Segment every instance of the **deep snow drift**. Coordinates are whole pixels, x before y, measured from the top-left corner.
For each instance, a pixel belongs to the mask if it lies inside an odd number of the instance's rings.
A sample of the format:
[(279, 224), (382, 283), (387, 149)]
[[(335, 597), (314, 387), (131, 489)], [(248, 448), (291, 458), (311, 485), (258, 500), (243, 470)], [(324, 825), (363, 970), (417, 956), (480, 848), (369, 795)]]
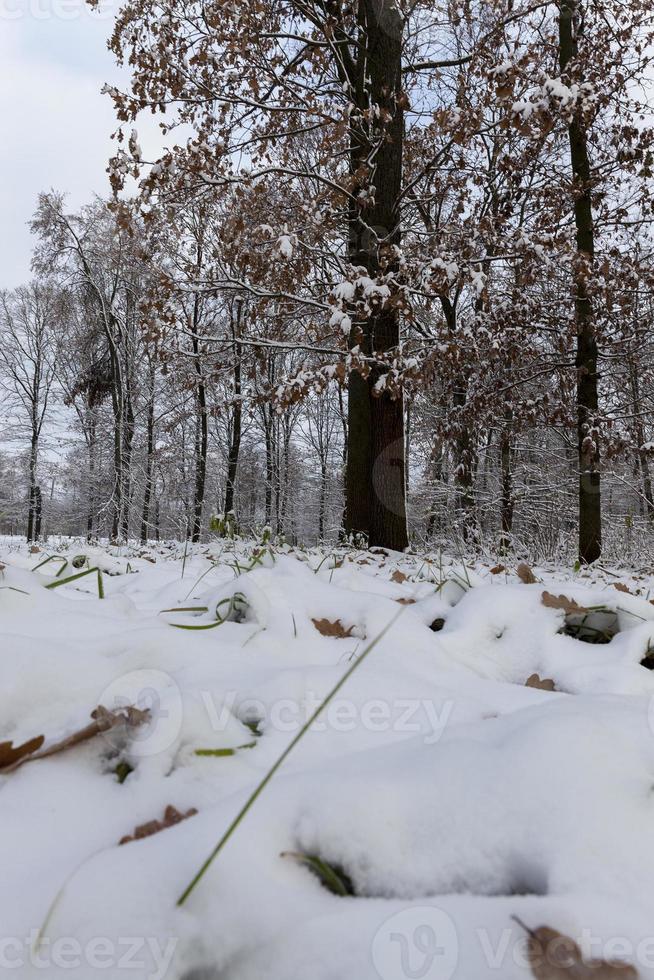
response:
[[(219, 542), (182, 557), (178, 549), (93, 549), (66, 543), (36, 553), (3, 538), (0, 553), (0, 739), (18, 746), (42, 734), (41, 752), (90, 724), (93, 709), (150, 711), (141, 724), (119, 725), (54, 754), (0, 771), (0, 973), (18, 977), (262, 980), (473, 980), (530, 978), (525, 929), (547, 925), (575, 939), (588, 958), (625, 959), (644, 977), (654, 977), (654, 674), (641, 663), (654, 648), (654, 614), (647, 577), (598, 572), (591, 576), (535, 571), (539, 581), (527, 585), (511, 572), (402, 555), (308, 551)], [(397, 618), (276, 774), (182, 907), (176, 901), (259, 781), (338, 680), (393, 617)], [(322, 860), (354, 895), (333, 894), (294, 853)], [(168, 806), (187, 818), (148, 835), (141, 826), (164, 819)], [(92, 566), (103, 569), (101, 600), (96, 573), (47, 588)], [(525, 685), (533, 674), (553, 682), (548, 690)]]

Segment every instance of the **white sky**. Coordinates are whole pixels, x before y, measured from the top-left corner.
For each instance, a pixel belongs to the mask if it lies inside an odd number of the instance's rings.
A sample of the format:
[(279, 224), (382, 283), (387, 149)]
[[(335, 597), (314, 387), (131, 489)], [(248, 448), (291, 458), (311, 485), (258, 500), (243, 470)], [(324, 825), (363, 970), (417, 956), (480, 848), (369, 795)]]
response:
[(112, 10), (117, 9), (117, 0), (104, 0), (101, 12), (91, 11), (82, 0), (0, 0), (0, 118), (3, 122), (0, 143), (0, 288), (12, 287), (29, 278), (32, 241), (27, 224), (35, 208), (38, 192), (52, 188), (69, 193), (72, 208), (87, 202), (95, 192), (107, 196), (109, 188), (105, 167), (115, 145), (109, 138), (116, 125), (110, 98), (99, 93), (105, 81), (120, 82), (121, 77), (105, 44), (112, 28)]

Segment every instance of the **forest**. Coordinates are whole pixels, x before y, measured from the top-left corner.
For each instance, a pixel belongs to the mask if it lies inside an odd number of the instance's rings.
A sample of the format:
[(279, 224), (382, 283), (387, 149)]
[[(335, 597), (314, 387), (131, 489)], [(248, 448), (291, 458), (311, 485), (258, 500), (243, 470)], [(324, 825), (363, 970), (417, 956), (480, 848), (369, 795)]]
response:
[[(291, 542), (357, 540), (401, 550), (411, 541), (554, 558), (575, 555), (583, 562), (649, 545), (654, 508), (652, 484), (652, 245), (651, 12), (647, 3), (390, 2), (251, 1), (220, 4), (133, 2), (121, 8), (109, 44), (117, 62), (129, 65), (129, 88), (106, 87), (119, 120), (109, 172), (113, 192), (71, 213), (63, 192), (42, 193), (33, 216), (33, 280), (2, 293), (0, 361), (3, 429), (0, 530), (36, 540), (48, 532), (141, 541), (269, 530)], [(136, 127), (145, 112), (156, 115), (166, 149), (145, 160)]]
[[(654, 980), (654, 7), (645, 0), (114, 0), (18, 0), (0, 10), (0, 76), (16, 101), (0, 159), (0, 525), (0, 975), (30, 980)], [(108, 152), (101, 151), (102, 103), (108, 114)], [(102, 25), (102, 62), (90, 41)]]

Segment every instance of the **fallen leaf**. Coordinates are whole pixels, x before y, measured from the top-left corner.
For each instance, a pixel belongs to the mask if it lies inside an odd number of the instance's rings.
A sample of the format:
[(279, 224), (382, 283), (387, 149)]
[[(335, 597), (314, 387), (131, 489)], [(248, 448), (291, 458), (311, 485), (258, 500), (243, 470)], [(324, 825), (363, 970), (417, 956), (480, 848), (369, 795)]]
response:
[(31, 739), (20, 745), (16, 746), (10, 741), (0, 743), (0, 770), (13, 766), (18, 763), (21, 759), (30, 755), (40, 749), (46, 737), (41, 735)]
[(165, 808), (163, 819), (159, 820), (154, 819), (136, 827), (132, 835), (125, 835), (119, 840), (119, 845), (121, 845), (148, 837), (168, 828), (173, 826), (194, 815), (198, 812), (196, 808), (191, 808), (185, 813), (180, 812), (173, 805), (169, 805)]
[(404, 605), (415, 604), (416, 600), (412, 598), (406, 598), (402, 597), (404, 598), (399, 598), (395, 600), (398, 603)]
[(564, 595), (555, 596), (546, 591), (543, 592), (541, 600), (543, 605), (549, 608), (562, 610), (567, 614), (587, 613), (591, 611), (587, 607), (581, 606), (574, 600), (569, 598)]
[(441, 617), (438, 617), (430, 624), (429, 629), (435, 632), (442, 630), (445, 624), (445, 619)]
[(36, 545), (32, 545), (30, 548), (30, 554), (35, 554), (40, 553), (40, 548)]
[[(11, 753), (11, 743), (3, 743), (0, 747), (0, 773), (4, 774), (13, 771), (26, 762), (34, 761), (52, 756), (89, 740), (99, 734), (122, 725), (129, 727), (136, 727), (149, 719), (150, 713), (148, 709), (141, 710), (132, 706), (122, 707), (112, 712), (99, 705), (91, 714), (92, 723), (43, 749), (40, 748), (44, 741), (44, 736), (39, 736), (12, 751), (20, 753), (18, 757), (3, 759), (2, 746), (9, 746), (7, 752)], [(39, 745), (26, 751), (26, 747), (40, 740)]]
[(613, 587), (619, 592), (628, 594), (632, 595), (633, 594), (627, 586), (622, 583), (618, 582), (619, 583), (612, 583)]
[(569, 937), (555, 930), (545, 926), (532, 930), (514, 916), (514, 920), (528, 933), (528, 951), (529, 963), (533, 977), (537, 980), (637, 980), (638, 974), (633, 966), (622, 961), (583, 960), (582, 953), (576, 942)]
[(520, 562), (517, 567), (516, 573), (520, 580), (525, 584), (534, 584), (538, 581), (529, 565), (525, 562)]
[(554, 681), (550, 679), (541, 679), (537, 673), (533, 673), (526, 681), (525, 686), (536, 689), (548, 691), (555, 691), (556, 689)]
[(395, 570), (392, 575), (391, 578), (392, 581), (400, 584), (408, 580), (408, 576), (403, 573), (403, 572), (399, 570)]
[(340, 620), (331, 621), (325, 618), (321, 619), (311, 618), (316, 629), (324, 636), (340, 638), (348, 638), (352, 636), (353, 627), (345, 628)]
[(495, 575), (500, 574), (506, 571), (506, 566), (502, 565), (503, 564), (498, 564), (490, 569), (490, 574)]

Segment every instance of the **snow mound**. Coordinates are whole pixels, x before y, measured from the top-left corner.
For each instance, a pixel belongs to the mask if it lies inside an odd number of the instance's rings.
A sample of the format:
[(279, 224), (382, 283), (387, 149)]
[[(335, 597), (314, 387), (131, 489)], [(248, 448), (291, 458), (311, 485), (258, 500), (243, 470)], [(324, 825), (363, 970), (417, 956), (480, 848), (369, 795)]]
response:
[[(505, 570), (378, 552), (316, 551), (232, 542), (188, 549), (53, 548), (68, 564), (28, 550), (4, 540), (0, 550), (0, 757), (42, 734), (46, 750), (84, 729), (94, 708), (146, 711), (133, 728), (110, 728), (62, 750), (0, 770), (1, 967), (21, 977), (150, 978), (173, 980), (406, 980), (420, 975), (435, 980), (531, 977), (520, 920), (533, 929), (545, 924), (575, 938), (588, 958), (625, 959), (644, 977), (654, 977), (651, 911), (654, 904), (654, 679), (649, 658), (654, 648), (654, 608), (643, 585), (536, 570), (530, 585)], [(303, 737), (181, 908), (176, 901), (267, 771), (349, 668), (368, 653)], [(96, 573), (72, 578), (89, 567), (102, 570), (101, 598)], [(337, 877), (334, 892), (315, 868)]]

